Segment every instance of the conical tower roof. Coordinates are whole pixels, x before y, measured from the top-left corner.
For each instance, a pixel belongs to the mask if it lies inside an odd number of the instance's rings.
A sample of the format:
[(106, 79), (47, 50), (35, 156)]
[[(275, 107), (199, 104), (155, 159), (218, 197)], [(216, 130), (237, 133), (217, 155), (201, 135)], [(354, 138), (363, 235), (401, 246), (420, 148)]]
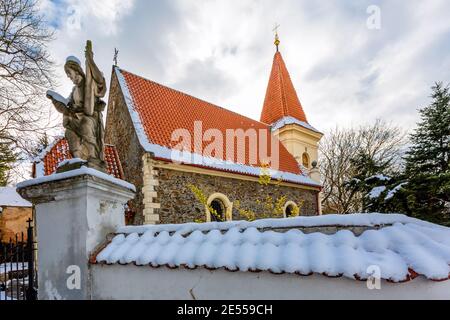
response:
[(307, 119), (290, 77), (290, 76), (281, 54), (278, 49), (274, 56), (272, 70), (270, 76), (265, 98), (263, 109), (261, 115), (261, 122), (268, 124), (272, 124), (285, 117), (292, 117), (303, 122), (308, 123)]

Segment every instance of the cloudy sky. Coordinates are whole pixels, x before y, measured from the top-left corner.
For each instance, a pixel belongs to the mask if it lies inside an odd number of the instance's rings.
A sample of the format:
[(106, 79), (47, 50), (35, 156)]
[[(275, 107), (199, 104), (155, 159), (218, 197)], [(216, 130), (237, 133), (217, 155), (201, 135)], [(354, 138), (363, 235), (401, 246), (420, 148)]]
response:
[[(56, 32), (56, 39), (49, 49), (58, 66), (60, 87), (54, 88), (68, 96), (72, 84), (64, 75), (62, 66), (67, 55), (82, 56), (86, 39), (93, 40), (95, 57), (109, 84), (114, 48), (119, 48), (119, 67), (258, 120), (275, 51), (272, 30), (277, 21), (280, 25), (281, 51), (310, 123), (324, 132), (338, 125), (347, 126), (369, 123), (379, 117), (410, 130), (418, 120), (417, 108), (429, 103), (430, 88), (435, 81), (450, 82), (450, 4), (449, 0), (408, 1), (402, 0), (372, 1), (248, 0), (106, 0), (41, 0), (41, 9)], [(368, 28), (367, 23), (374, 11), (366, 12), (371, 5), (380, 7), (381, 19), (379, 29)]]

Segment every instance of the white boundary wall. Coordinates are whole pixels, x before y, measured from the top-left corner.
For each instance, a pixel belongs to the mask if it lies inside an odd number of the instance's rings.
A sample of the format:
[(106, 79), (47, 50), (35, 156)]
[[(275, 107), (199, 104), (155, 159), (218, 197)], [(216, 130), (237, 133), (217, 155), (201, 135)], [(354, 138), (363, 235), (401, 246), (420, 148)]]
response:
[(192, 270), (182, 268), (174, 269), (163, 267), (154, 269), (148, 266), (88, 264), (88, 259), (106, 239), (106, 234), (124, 226), (124, 204), (134, 196), (134, 186), (89, 169), (80, 170), (76, 172), (57, 174), (47, 177), (24, 182), (18, 186), (19, 193), (36, 206), (37, 232), (39, 252), (38, 257), (39, 299), (210, 299), (414, 299), (450, 299), (450, 281), (434, 282), (421, 277), (405, 283), (390, 283), (382, 281), (380, 290), (369, 290), (365, 281), (358, 281), (346, 278), (330, 278), (322, 275), (302, 276), (291, 274), (276, 275), (266, 272), (255, 273), (249, 272), (230, 272), (222, 270), (211, 271), (203, 268)]
[(233, 299), (284, 299), (365, 299), (369, 300), (382, 299), (450, 299), (450, 281), (434, 282), (421, 277), (404, 283), (390, 283), (386, 281), (381, 281), (381, 289), (368, 290), (366, 281), (359, 281), (346, 278), (331, 278), (321, 275), (302, 276), (291, 274), (276, 275), (266, 272), (255, 273), (249, 272), (231, 272), (223, 270), (209, 270), (202, 268), (191, 270), (182, 268), (176, 269), (170, 269), (166, 267), (152, 268), (148, 266), (122, 265), (98, 265), (91, 265), (92, 293), (92, 299), (195, 299), (199, 300), (208, 299), (228, 300)]

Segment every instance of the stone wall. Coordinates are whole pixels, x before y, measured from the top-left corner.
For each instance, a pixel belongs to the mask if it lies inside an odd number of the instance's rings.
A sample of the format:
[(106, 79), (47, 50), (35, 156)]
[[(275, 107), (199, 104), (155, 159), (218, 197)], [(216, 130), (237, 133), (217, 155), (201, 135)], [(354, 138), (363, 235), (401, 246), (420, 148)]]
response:
[(3, 207), (2, 212), (0, 215), (0, 242), (8, 242), (10, 238), (14, 238), (16, 234), (24, 233), (24, 239), (26, 239), (27, 231), (27, 220), (32, 218), (32, 208), (20, 207)]
[[(299, 215), (317, 215), (317, 192), (292, 187), (271, 185), (265, 186), (261, 185), (256, 181), (249, 181), (217, 176), (213, 176), (196, 173), (176, 171), (175, 170), (158, 168), (158, 185), (155, 189), (157, 194), (155, 201), (159, 203), (161, 208), (158, 211), (160, 218), (160, 223), (180, 223), (191, 222), (195, 220), (205, 220), (206, 215), (204, 206), (197, 200), (189, 187), (190, 184), (194, 185), (202, 190), (204, 194), (208, 197), (212, 194), (219, 193), (226, 195), (231, 202), (239, 200), (241, 208), (257, 212), (261, 211), (262, 206), (257, 204), (255, 200), (259, 199), (263, 202), (267, 196), (277, 199), (283, 195), (287, 196), (287, 201), (293, 201), (296, 203), (304, 202)], [(238, 210), (233, 206), (233, 220), (241, 220), (244, 218), (240, 216)]]
[(113, 73), (111, 81), (110, 92), (107, 114), (105, 132), (105, 143), (115, 145), (124, 171), (125, 180), (136, 186), (136, 197), (130, 203), (131, 209), (137, 213), (132, 224), (143, 224), (143, 197), (142, 190), (143, 182), (142, 159), (144, 151), (139, 142), (130, 116), (123, 95), (120, 90), (116, 75)]

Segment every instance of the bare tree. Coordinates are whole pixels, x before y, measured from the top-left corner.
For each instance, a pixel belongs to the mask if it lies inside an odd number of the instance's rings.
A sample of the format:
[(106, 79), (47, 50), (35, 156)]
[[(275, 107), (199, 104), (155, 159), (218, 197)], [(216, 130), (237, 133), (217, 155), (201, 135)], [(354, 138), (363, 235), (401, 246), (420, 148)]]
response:
[(323, 193), (323, 207), (324, 213), (348, 213), (354, 211), (358, 211), (360, 201), (357, 194), (353, 194), (348, 192), (345, 187), (345, 183), (353, 176), (354, 172), (351, 162), (352, 156), (357, 153), (358, 147), (361, 143), (361, 138), (356, 130), (352, 129), (342, 129), (337, 128), (326, 134), (320, 145), (320, 168), (324, 186)]
[(388, 124), (378, 119), (373, 125), (367, 126), (362, 126), (358, 128), (342, 129), (336, 128), (326, 135), (322, 141), (320, 147), (320, 169), (324, 182), (323, 201), (324, 213), (343, 213), (360, 212), (363, 206), (362, 195), (357, 192), (346, 187), (346, 185), (352, 178), (358, 174), (358, 170), (352, 161), (356, 155), (361, 154), (365, 155), (375, 162), (379, 163), (393, 171), (401, 165), (401, 158), (405, 141), (405, 133), (399, 128)]
[(0, 142), (12, 143), (23, 151), (27, 151), (34, 140), (45, 132), (50, 122), (50, 108), (44, 107), (43, 100), (45, 88), (52, 87), (53, 65), (47, 50), (47, 45), (53, 39), (53, 34), (48, 28), (42, 17), (38, 12), (37, 0), (0, 0)]

